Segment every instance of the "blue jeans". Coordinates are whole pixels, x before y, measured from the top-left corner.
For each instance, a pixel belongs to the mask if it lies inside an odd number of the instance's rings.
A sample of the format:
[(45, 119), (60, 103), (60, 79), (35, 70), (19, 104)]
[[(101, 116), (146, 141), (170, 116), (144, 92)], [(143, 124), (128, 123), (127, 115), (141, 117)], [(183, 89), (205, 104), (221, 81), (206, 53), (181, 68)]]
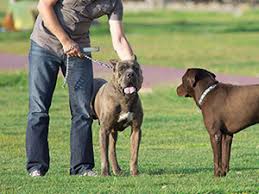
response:
[[(61, 68), (64, 74), (66, 70), (66, 56), (61, 57), (42, 47), (32, 41), (29, 56), (29, 109), (28, 120), (26, 136), (27, 169), (29, 173), (33, 170), (39, 170), (43, 175), (49, 170), (49, 152), (48, 139), (49, 117), (49, 109), (51, 105), (52, 98), (59, 70)], [(69, 74), (67, 82), (69, 91), (69, 100), (71, 113), (72, 117), (71, 121), (70, 142), (71, 157), (70, 162), (70, 175), (81, 174), (86, 170), (94, 168), (94, 160), (92, 140), (92, 127), (91, 106), (90, 106), (93, 87), (93, 77), (92, 62), (86, 58), (82, 59), (75, 57), (70, 57), (69, 70)]]

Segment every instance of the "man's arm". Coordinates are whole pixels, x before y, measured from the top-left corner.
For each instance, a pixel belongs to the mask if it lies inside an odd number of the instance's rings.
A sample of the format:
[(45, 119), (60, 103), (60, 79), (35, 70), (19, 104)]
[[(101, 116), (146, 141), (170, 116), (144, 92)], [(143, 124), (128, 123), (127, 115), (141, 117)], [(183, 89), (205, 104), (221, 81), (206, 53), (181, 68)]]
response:
[(111, 35), (112, 39), (113, 46), (118, 55), (121, 60), (131, 60), (135, 59), (134, 54), (130, 45), (124, 33), (122, 21), (118, 20), (109, 20), (110, 30)]
[(55, 35), (62, 45), (65, 53), (70, 56), (81, 56), (80, 50), (78, 44), (74, 42), (64, 30), (60, 24), (56, 15), (53, 8), (57, 2), (59, 0), (39, 0), (38, 6), (37, 7), (39, 11), (40, 16), (41, 15), (45, 25), (48, 29), (51, 32)]

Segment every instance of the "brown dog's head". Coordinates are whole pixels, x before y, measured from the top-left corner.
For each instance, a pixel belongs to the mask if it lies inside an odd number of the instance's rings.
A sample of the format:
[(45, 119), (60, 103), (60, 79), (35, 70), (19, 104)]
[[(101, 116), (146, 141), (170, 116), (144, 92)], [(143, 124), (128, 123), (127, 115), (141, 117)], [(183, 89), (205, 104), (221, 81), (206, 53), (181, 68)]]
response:
[(202, 90), (203, 90), (213, 84), (218, 83), (218, 81), (214, 78), (216, 78), (215, 74), (212, 73), (204, 69), (194, 68), (190, 68), (192, 69), (188, 69), (182, 78), (182, 83), (181, 85), (177, 87), (177, 92), (178, 96), (190, 97), (194, 97), (194, 91), (196, 87), (203, 87), (199, 89)]
[(118, 88), (123, 94), (127, 95), (131, 95), (134, 94), (139, 91), (141, 87), (143, 82), (143, 78), (142, 71), (138, 62), (135, 60), (122, 61), (110, 60), (111, 64), (114, 66), (113, 71), (113, 83), (117, 89)]

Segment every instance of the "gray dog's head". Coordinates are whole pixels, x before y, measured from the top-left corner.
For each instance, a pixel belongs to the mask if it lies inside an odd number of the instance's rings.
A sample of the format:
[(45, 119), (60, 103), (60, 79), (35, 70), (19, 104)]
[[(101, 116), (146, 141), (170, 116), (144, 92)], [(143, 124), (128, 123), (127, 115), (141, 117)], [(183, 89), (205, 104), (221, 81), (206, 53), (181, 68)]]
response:
[(137, 93), (140, 89), (142, 85), (143, 81), (142, 71), (138, 62), (135, 60), (122, 61), (110, 60), (111, 64), (114, 66), (113, 71), (114, 69), (113, 76), (113, 83), (117, 89), (118, 88), (123, 94), (127, 95), (131, 95)]

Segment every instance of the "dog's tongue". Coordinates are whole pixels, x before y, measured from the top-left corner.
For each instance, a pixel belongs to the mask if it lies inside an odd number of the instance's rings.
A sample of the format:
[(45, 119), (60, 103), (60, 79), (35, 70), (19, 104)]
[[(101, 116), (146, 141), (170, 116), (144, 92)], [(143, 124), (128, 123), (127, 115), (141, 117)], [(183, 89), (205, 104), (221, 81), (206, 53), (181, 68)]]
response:
[(136, 90), (136, 88), (134, 87), (127, 87), (125, 88), (124, 89), (124, 93), (127, 94), (131, 94), (135, 92)]

